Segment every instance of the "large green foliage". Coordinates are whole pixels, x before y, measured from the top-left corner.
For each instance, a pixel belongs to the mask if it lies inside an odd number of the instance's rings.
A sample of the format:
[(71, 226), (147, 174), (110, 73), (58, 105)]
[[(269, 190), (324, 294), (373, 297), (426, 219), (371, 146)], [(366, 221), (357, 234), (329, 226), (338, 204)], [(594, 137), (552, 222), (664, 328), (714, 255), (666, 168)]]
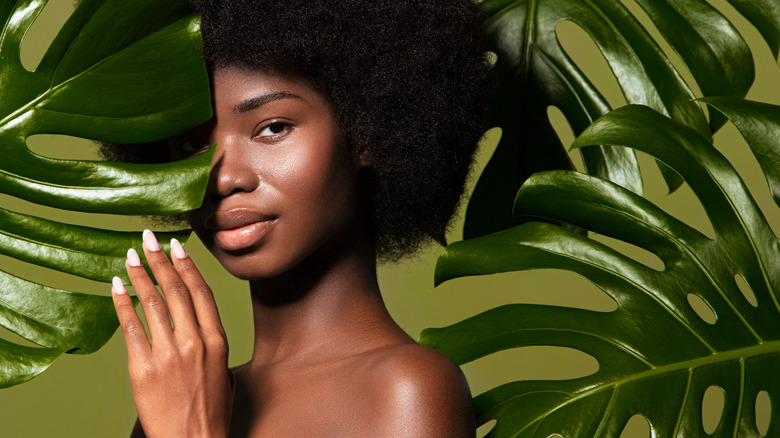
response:
[[(441, 257), (436, 272), (437, 283), (461, 276), (552, 267), (570, 270), (590, 280), (618, 303), (617, 311), (600, 312), (571, 308), (516, 304), (496, 308), (447, 328), (425, 330), (420, 339), (463, 363), (504, 349), (532, 345), (555, 345), (579, 349), (595, 357), (601, 364), (597, 373), (571, 381), (518, 381), (488, 391), (474, 399), (482, 422), (498, 418), (494, 436), (617, 436), (633, 414), (645, 414), (658, 436), (702, 436), (701, 415), (704, 390), (715, 385), (726, 390), (725, 414), (715, 436), (757, 436), (754, 408), (757, 393), (765, 389), (772, 397), (780, 393), (780, 322), (777, 290), (780, 285), (779, 242), (734, 168), (702, 135), (642, 106), (627, 106), (599, 119), (576, 140), (575, 147), (599, 144), (628, 146), (647, 153), (678, 171), (700, 199), (717, 234), (712, 240), (639, 196), (611, 182), (572, 171), (552, 171), (533, 175), (519, 191), (515, 201), (515, 213), (561, 220), (639, 246), (659, 256), (665, 266), (660, 272), (589, 238), (547, 223), (529, 222), (507, 230), (450, 245)], [(725, 112), (740, 127), (750, 131), (751, 146), (760, 162), (777, 162), (780, 108), (747, 102), (714, 99), (710, 102)], [(690, 295), (701, 298), (717, 319), (707, 322), (707, 312), (697, 313), (689, 302)], [(734, 276), (742, 276), (758, 302), (753, 306), (740, 290)], [(780, 425), (773, 421), (769, 434), (774, 437)], [(776, 169), (770, 176), (773, 186), (778, 183)], [(756, 132), (754, 123), (767, 128)]]
[[(206, 120), (211, 115), (208, 80), (200, 53), (199, 23), (185, 0), (83, 0), (58, 34), (34, 71), (25, 70), (20, 59), (20, 44), (33, 22), (46, 5), (48, 0), (0, 0), (0, 153), (0, 193), (50, 207), (79, 211), (122, 214), (165, 214), (184, 211), (199, 206), (207, 178), (211, 154), (205, 154), (189, 161), (160, 165), (146, 165), (53, 159), (32, 153), (25, 143), (34, 134), (63, 134), (105, 141), (126, 143), (156, 141)], [(42, 347), (21, 345), (0, 339), (0, 387), (22, 383), (40, 373), (64, 352), (92, 353), (110, 339), (118, 324), (110, 297), (58, 290), (0, 271), (0, 323), (3, 327)], [(119, 232), (60, 223), (0, 208), (0, 254), (90, 279), (104, 281), (124, 273), (125, 252), (131, 247), (140, 248), (140, 233)], [(179, 232), (164, 237), (186, 239), (188, 234)]]
[[(711, 135), (726, 119), (713, 112), (708, 121), (676, 67), (618, 0), (486, 0), (487, 25), (502, 85), (490, 119), (504, 130), (501, 143), (479, 182), (469, 206), (465, 236), (477, 238), (454, 244), (443, 253), (437, 272), (438, 283), (459, 276), (542, 268), (570, 269), (589, 279), (613, 298), (619, 307), (612, 312), (529, 305), (502, 306), (450, 327), (425, 330), (420, 339), (464, 363), (500, 350), (528, 345), (559, 345), (583, 350), (599, 360), (598, 372), (574, 381), (514, 381), (475, 398), (481, 423), (497, 418), (494, 436), (616, 436), (634, 413), (647, 415), (659, 436), (701, 436), (701, 395), (708, 386), (721, 386), (727, 393), (725, 415), (715, 435), (757, 435), (752, 404), (759, 390), (779, 394), (778, 362), (778, 241), (733, 168), (711, 145)], [(197, 24), (184, 0), (83, 1), (33, 73), (24, 69), (19, 60), (20, 42), (46, 0), (0, 0), (0, 91), (1, 193), (52, 207), (94, 212), (133, 214), (173, 213), (198, 206), (211, 156), (203, 153), (191, 162), (149, 166), (50, 159), (28, 151), (26, 138), (39, 133), (65, 134), (117, 142), (140, 142), (161, 139), (209, 117), (207, 80), (199, 57)], [(33, 347), (0, 340), (0, 387), (34, 378), (64, 352), (93, 352), (117, 329), (109, 298), (57, 290), (0, 272), (0, 324), (42, 347)], [(637, 0), (688, 67), (702, 93), (744, 97), (754, 74), (749, 49), (730, 23), (703, 0)], [(68, 225), (0, 209), (0, 254), (102, 282), (122, 271), (126, 248), (141, 246), (135, 234)], [(712, 240), (645, 201), (632, 147), (658, 158), (671, 189), (686, 180), (701, 199), (717, 233)], [(608, 103), (559, 46), (554, 27), (564, 20), (574, 21), (591, 35), (613, 69), (629, 103), (648, 105), (627, 107), (586, 126), (610, 110)], [(780, 109), (726, 98), (708, 100), (739, 126), (765, 170), (776, 200), (780, 191), (778, 143)], [(645, 266), (587, 237), (550, 224), (532, 222), (513, 227), (528, 215), (562, 221), (638, 245), (657, 254), (664, 263), (663, 271)], [(590, 176), (565, 170), (536, 174), (517, 192), (518, 187), (535, 170), (569, 167), (568, 159), (546, 117), (548, 105), (560, 107), (576, 134)], [(730, 0), (759, 29), (776, 53), (780, 47), (780, 7), (775, 0)], [(714, 323), (689, 305), (692, 295), (703, 301), (715, 319)], [(741, 293), (735, 278), (745, 279), (756, 298), (756, 306)], [(780, 433), (774, 421), (768, 435)]]
[[(487, 13), (487, 30), (491, 48), (497, 55), (496, 68), (501, 82), (489, 121), (503, 130), (502, 138), (492, 158), (481, 175), (468, 206), (464, 236), (470, 238), (507, 228), (522, 222), (524, 218), (511, 215), (512, 200), (517, 190), (531, 173), (543, 170), (572, 168), (569, 159), (548, 120), (547, 107), (554, 106), (561, 110), (577, 136), (590, 124), (611, 109), (608, 102), (559, 44), (555, 28), (563, 21), (572, 21), (591, 36), (614, 73), (628, 103), (646, 105), (696, 130), (706, 138), (723, 123), (723, 116), (713, 115), (708, 126), (704, 113), (692, 99), (695, 95), (678, 69), (640, 22), (619, 0), (485, 0), (483, 4)], [(744, 97), (753, 80), (754, 72), (751, 54), (745, 42), (729, 21), (704, 0), (637, 0), (688, 69), (704, 96), (727, 96)], [(636, 158), (631, 150), (595, 146), (581, 149), (587, 172), (613, 181), (641, 195), (642, 185)], [(730, 0), (731, 4), (757, 26), (776, 53), (780, 49), (780, 3), (774, 0)], [(681, 182), (677, 175), (662, 166), (668, 185), (674, 190)]]
[[(504, 134), (471, 199), (464, 236), (473, 238), (451, 244), (440, 257), (436, 272), (436, 283), (463, 276), (535, 269), (564, 269), (578, 273), (609, 295), (618, 304), (615, 311), (601, 312), (575, 308), (521, 304), (501, 306), (446, 328), (424, 330), (419, 341), (443, 351), (461, 364), (510, 348), (537, 345), (570, 347), (592, 355), (600, 364), (597, 372), (578, 379), (555, 381), (519, 381), (503, 385), (474, 397), (480, 424), (497, 419), (490, 437), (618, 436), (634, 414), (646, 416), (655, 436), (706, 436), (702, 423), (703, 394), (709, 387), (720, 387), (726, 395), (723, 416), (712, 436), (759, 436), (755, 417), (756, 395), (765, 390), (775, 402), (780, 394), (780, 298), (776, 292), (780, 286), (780, 243), (737, 172), (712, 145), (712, 133), (728, 118), (739, 128), (764, 171), (775, 200), (779, 201), (780, 107), (739, 100), (753, 81), (753, 63), (748, 48), (726, 19), (702, 0), (637, 0), (686, 65), (704, 94), (733, 96), (704, 99), (711, 107), (709, 123), (690, 97), (694, 96), (673, 66), (619, 1), (599, 0), (486, 1), (488, 27), (497, 55), (502, 88), (493, 118)], [(553, 29), (562, 20), (573, 20), (591, 35), (611, 66), (629, 103), (643, 104), (621, 108), (589, 123), (609, 110), (600, 95), (558, 45)], [(642, 151), (657, 159), (670, 188), (686, 181), (703, 205), (716, 234), (711, 239), (644, 199), (633, 150)], [(589, 175), (568, 170), (554, 170), (533, 175), (517, 190), (531, 171), (556, 165), (523, 164), (521, 160), (548, 160), (559, 142), (547, 119), (547, 105), (559, 107), (579, 137), (573, 146), (581, 151)], [(780, 48), (780, 4), (774, 1), (734, 1), (729, 2), (757, 26), (776, 54)], [(549, 223), (524, 222), (530, 216), (571, 224), (642, 248), (659, 256), (664, 268), (652, 268), (593, 239)], [(766, 436), (780, 436), (780, 426), (774, 417)]]

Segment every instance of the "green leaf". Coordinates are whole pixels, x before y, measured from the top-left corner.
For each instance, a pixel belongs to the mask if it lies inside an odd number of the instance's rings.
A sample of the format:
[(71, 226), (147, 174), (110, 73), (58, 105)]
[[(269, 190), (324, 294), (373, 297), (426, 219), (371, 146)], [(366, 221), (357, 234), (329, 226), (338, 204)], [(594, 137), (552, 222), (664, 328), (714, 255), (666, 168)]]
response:
[(118, 320), (114, 311), (111, 297), (75, 293), (43, 286), (0, 271), (0, 325), (45, 348), (22, 346), (0, 338), (0, 389), (27, 381), (44, 371), (64, 352), (85, 354), (94, 352), (107, 342), (118, 326)]
[[(555, 27), (563, 21), (572, 21), (590, 35), (612, 69), (628, 103), (646, 105), (696, 130), (707, 139), (725, 121), (717, 112), (708, 125), (701, 108), (692, 100), (695, 96), (676, 68), (636, 17), (618, 0), (486, 0), (483, 4), (487, 14), (486, 26), (491, 49), (497, 54), (496, 68), (499, 79), (497, 98), (492, 110), (490, 124), (502, 127), (503, 135), (493, 156), (480, 177), (468, 206), (464, 236), (471, 238), (508, 228), (525, 220), (510, 214), (511, 202), (517, 190), (530, 174), (543, 170), (570, 169), (571, 164), (548, 120), (547, 107), (554, 106), (561, 110), (575, 134), (579, 135), (590, 123), (610, 110), (606, 100), (560, 46)], [(690, 71), (696, 83), (705, 95), (723, 95), (744, 97), (753, 80), (753, 61), (748, 47), (730, 22), (704, 0), (638, 0), (639, 4)], [(642, 182), (635, 156), (631, 150), (593, 146), (581, 150), (588, 173), (613, 181), (637, 193), (642, 194)], [(670, 190), (675, 190), (682, 181), (675, 173), (662, 164), (661, 168)], [(778, 9), (775, 0), (760, 0), (739, 10)], [(756, 20), (767, 22), (767, 40), (777, 29), (776, 18)]]
[[(20, 48), (23, 38), (48, 0), (0, 0), (0, 154), (0, 193), (30, 202), (59, 209), (118, 214), (171, 214), (198, 208), (203, 197), (213, 151), (183, 161), (150, 165), (55, 159), (34, 154), (26, 145), (28, 137), (38, 134), (61, 134), (117, 143), (155, 142), (199, 124), (211, 117), (208, 78), (202, 58), (199, 22), (187, 0), (82, 0), (64, 25), (33, 72), (26, 70), (20, 60)], [(5, 340), (0, 343), (0, 388), (20, 383), (42, 372), (63, 352), (93, 353), (109, 339), (119, 325), (110, 298), (58, 290), (0, 271), (0, 325), (45, 348), (22, 346)], [(127, 248), (140, 248), (140, 232), (120, 232), (61, 223), (0, 208), (0, 253), (20, 260), (94, 280), (107, 281), (114, 275), (123, 275)], [(159, 236), (166, 241), (173, 237), (186, 240), (188, 231)]]
[[(140, 253), (142, 243), (141, 232), (121, 232), (88, 227), (64, 224), (14, 212), (0, 208), (0, 222), (6, 227), (0, 231), (0, 253), (27, 262), (94, 280), (110, 282), (114, 275), (126, 280), (125, 264), (127, 249), (133, 248)], [(156, 233), (166, 252), (170, 250), (169, 245), (170, 239), (175, 238), (182, 242), (186, 242), (191, 234), (189, 230), (170, 233)]]
[(746, 140), (763, 171), (776, 203), (780, 206), (780, 151), (777, 150), (780, 143), (780, 127), (777, 123), (780, 118), (780, 108), (768, 104), (720, 97), (699, 99), (725, 114), (734, 124)]
[(769, 45), (776, 58), (780, 55), (780, 3), (773, 0), (729, 0), (729, 2), (757, 28)]
[(105, 333), (113, 334), (118, 324), (111, 297), (73, 293), (42, 286), (0, 271), (0, 286), (2, 286), (0, 317), (3, 326), (7, 327), (19, 335), (39, 345), (50, 348), (79, 349), (86, 353), (92, 353), (98, 349), (106, 342)]
[[(606, 436), (618, 436), (634, 414), (645, 415), (657, 436), (705, 436), (701, 418), (703, 394), (711, 386), (721, 387), (726, 394), (723, 418), (713, 436), (758, 436), (755, 420), (755, 401), (759, 391), (768, 391), (773, 398), (780, 394), (780, 379), (774, 371), (780, 367), (780, 306), (776, 290), (780, 287), (780, 243), (733, 166), (699, 133), (644, 106), (627, 106), (611, 112), (594, 123), (575, 141), (574, 148), (600, 144), (630, 147), (647, 153), (679, 173), (697, 194), (717, 234), (712, 240), (631, 191), (609, 181), (571, 171), (549, 171), (532, 176), (516, 194), (514, 213), (564, 221), (643, 248), (657, 255), (663, 263), (662, 271), (645, 265), (595, 240), (550, 224), (531, 222), (486, 236), (451, 244), (440, 257), (436, 272), (437, 284), (461, 276), (533, 269), (564, 269), (578, 273), (604, 291), (617, 303), (617, 310), (608, 312), (549, 306), (518, 304), (498, 307), (449, 327), (423, 330), (420, 341), (447, 354), (461, 364), (505, 349), (533, 345), (551, 345), (580, 349), (599, 361), (599, 371), (583, 378), (561, 381), (520, 381), (502, 385), (474, 398), (480, 424), (496, 418), (497, 423), (490, 437)], [(762, 156), (777, 158), (777, 133), (780, 128), (779, 107), (724, 100), (715, 103), (747, 129)], [(734, 276), (742, 276), (754, 293), (758, 306), (753, 306), (740, 290)], [(691, 295), (704, 302), (716, 319), (708, 322), (706, 310), (695, 310), (689, 300)], [(772, 420), (767, 436), (777, 436), (780, 425)]]
[(4, 388), (26, 382), (43, 372), (65, 351), (61, 349), (55, 349), (27, 347), (16, 344), (0, 338), (0, 372), (4, 377), (0, 382), (0, 388)]
[[(190, 15), (189, 7), (185, 1), (166, 2), (146, 0), (134, 3), (131, 8), (121, 1), (83, 1), (68, 21), (35, 72), (26, 71), (19, 60), (21, 38), (33, 19), (47, 2), (27, 0), (10, 17), (0, 16), (7, 23), (0, 46), (3, 67), (0, 82), (4, 97), (0, 103), (0, 151), (5, 158), (0, 165), (0, 189), (4, 193), (48, 206), (94, 212), (134, 214), (166, 214), (198, 207), (206, 181), (205, 163), (210, 161), (208, 154), (186, 162), (149, 166), (51, 159), (33, 154), (26, 146), (27, 137), (41, 133), (70, 135), (113, 142), (144, 142), (166, 138), (210, 117), (208, 81), (200, 56), (197, 18)], [(172, 171), (183, 178), (170, 178)]]

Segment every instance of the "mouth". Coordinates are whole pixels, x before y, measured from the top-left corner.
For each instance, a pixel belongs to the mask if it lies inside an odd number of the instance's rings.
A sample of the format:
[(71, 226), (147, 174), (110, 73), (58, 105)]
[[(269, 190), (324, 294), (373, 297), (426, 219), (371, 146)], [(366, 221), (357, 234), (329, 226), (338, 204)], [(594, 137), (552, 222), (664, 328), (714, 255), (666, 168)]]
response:
[(262, 240), (265, 235), (275, 226), (277, 218), (249, 209), (240, 208), (217, 212), (206, 220), (206, 228), (212, 232), (215, 243), (222, 249), (226, 251), (239, 251), (252, 247)]

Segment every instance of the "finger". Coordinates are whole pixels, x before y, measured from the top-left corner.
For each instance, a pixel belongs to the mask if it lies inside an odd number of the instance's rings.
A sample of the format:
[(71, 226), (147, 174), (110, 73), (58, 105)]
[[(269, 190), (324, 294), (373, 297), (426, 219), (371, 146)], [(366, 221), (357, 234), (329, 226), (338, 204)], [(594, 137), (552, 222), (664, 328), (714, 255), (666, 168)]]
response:
[(126, 267), (128, 275), (145, 314), (151, 338), (152, 344), (161, 343), (169, 343), (172, 339), (172, 333), (167, 305), (143, 266), (139, 256), (134, 249), (130, 249), (127, 254)]
[(150, 349), (150, 345), (142, 323), (135, 310), (134, 303), (127, 293), (126, 289), (118, 277), (113, 277), (112, 293), (113, 301), (124, 337), (129, 360), (136, 358), (142, 359), (148, 356)]
[(212, 291), (191, 259), (177, 239), (171, 239), (171, 259), (176, 270), (188, 288), (198, 322), (202, 330), (212, 330), (223, 331), (222, 326)]
[(198, 324), (189, 289), (169, 260), (153, 233), (147, 229), (143, 231), (143, 246), (147, 261), (167, 302), (167, 306), (175, 331), (186, 333), (197, 329)]

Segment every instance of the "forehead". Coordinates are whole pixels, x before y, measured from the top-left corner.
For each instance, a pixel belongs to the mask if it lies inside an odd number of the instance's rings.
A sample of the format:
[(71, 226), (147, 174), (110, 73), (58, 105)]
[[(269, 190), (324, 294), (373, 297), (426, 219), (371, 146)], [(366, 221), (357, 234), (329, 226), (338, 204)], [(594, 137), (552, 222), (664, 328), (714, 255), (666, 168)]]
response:
[[(215, 131), (236, 129), (247, 124), (256, 124), (260, 117), (293, 117), (296, 121), (318, 119), (333, 119), (332, 108), (325, 96), (317, 91), (304, 79), (290, 75), (285, 75), (270, 71), (249, 69), (237, 67), (224, 67), (210, 71), (213, 117), (200, 125), (169, 138), (169, 144), (173, 145), (185, 138), (196, 137), (205, 139), (213, 135)], [(210, 142), (217, 141), (212, 138)]]
[(241, 109), (242, 105), (262, 97), (283, 94), (291, 94), (312, 105), (329, 107), (324, 97), (313, 89), (305, 80), (268, 71), (261, 71), (229, 67), (218, 69), (211, 73), (213, 101), (215, 109), (236, 111)]

